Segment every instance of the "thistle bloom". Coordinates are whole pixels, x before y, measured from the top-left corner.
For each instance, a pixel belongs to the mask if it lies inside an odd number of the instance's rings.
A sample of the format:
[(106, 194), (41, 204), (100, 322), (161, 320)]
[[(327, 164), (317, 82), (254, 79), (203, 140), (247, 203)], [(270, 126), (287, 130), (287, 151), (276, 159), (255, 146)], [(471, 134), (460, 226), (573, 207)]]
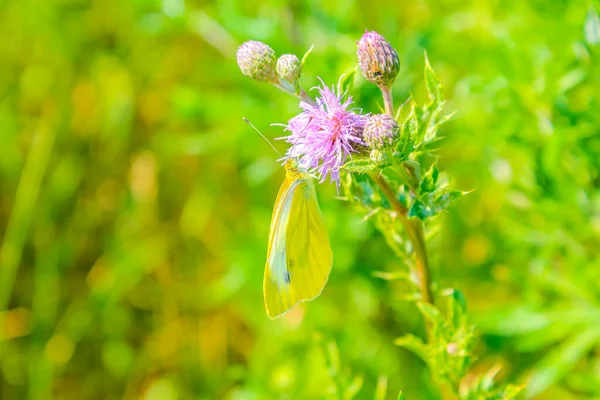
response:
[(357, 145), (365, 145), (362, 138), (363, 131), (368, 115), (360, 115), (360, 110), (349, 108), (352, 104), (352, 97), (341, 93), (340, 83), (336, 92), (328, 87), (321, 81), (323, 87), (317, 87), (319, 94), (316, 100), (316, 106), (301, 101), (300, 106), (304, 111), (289, 121), (285, 130), (292, 133), (285, 138), (287, 142), (292, 144), (288, 151), (287, 156), (298, 160), (300, 165), (314, 172), (321, 178), (322, 183), (329, 174), (331, 182), (335, 182), (339, 186), (340, 175), (339, 171), (350, 154), (356, 151)]
[(394, 48), (387, 42), (383, 36), (373, 30), (372, 32), (366, 32), (357, 43), (357, 52), (360, 68), (363, 75), (367, 80), (381, 87), (390, 88), (397, 76), (400, 68), (400, 62), (398, 54)]

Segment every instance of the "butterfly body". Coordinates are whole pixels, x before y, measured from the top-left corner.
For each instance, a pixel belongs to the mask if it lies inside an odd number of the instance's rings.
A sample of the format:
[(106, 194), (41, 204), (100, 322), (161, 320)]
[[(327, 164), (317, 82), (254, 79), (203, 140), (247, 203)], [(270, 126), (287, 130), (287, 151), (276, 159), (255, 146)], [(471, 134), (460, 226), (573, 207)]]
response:
[(282, 315), (300, 302), (312, 300), (320, 294), (327, 281), (333, 261), (333, 257), (323, 217), (318, 204), (312, 176), (298, 166), (294, 160), (288, 160), (285, 166), (286, 177), (279, 191), (274, 208), (271, 222), (268, 251), (263, 284), (265, 305), (269, 317), (273, 319)]

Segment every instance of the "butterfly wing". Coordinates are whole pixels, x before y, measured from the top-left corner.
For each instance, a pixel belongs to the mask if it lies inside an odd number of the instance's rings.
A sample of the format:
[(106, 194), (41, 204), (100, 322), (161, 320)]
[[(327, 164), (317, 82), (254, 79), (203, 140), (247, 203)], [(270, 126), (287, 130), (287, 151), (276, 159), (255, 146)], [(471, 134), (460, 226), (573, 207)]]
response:
[(279, 192), (272, 218), (268, 253), (263, 285), (265, 304), (268, 316), (273, 319), (282, 315), (300, 302), (312, 300), (320, 294), (327, 281), (332, 265), (333, 257), (323, 217), (319, 207), (312, 178), (303, 172), (291, 177), (286, 178)]

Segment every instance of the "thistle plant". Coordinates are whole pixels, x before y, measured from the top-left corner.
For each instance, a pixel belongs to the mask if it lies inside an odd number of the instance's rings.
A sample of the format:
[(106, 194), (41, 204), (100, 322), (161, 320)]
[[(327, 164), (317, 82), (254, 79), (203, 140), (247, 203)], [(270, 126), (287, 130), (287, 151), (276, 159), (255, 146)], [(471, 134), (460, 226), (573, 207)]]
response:
[(301, 72), (309, 51), (302, 59), (290, 54), (282, 55), (277, 62), (273, 50), (264, 43), (250, 41), (239, 47), (237, 61), (243, 73), (255, 80), (269, 83), (299, 98), (300, 113), (283, 125), (286, 140), (290, 145), (285, 156), (293, 159), (323, 182), (327, 180), (335, 184), (343, 200), (351, 204), (368, 218), (382, 234), (388, 245), (405, 267), (397, 271), (374, 272), (375, 277), (390, 280), (405, 280), (410, 288), (402, 297), (412, 301), (423, 316), (426, 333), (425, 337), (410, 334), (396, 339), (394, 343), (415, 353), (427, 364), (433, 380), (439, 385), (440, 399), (513, 399), (522, 388), (514, 385), (498, 386), (493, 379), (499, 370), (495, 367), (482, 374), (474, 374), (471, 367), (476, 357), (474, 351), (478, 338), (476, 329), (467, 318), (465, 297), (457, 289), (440, 287), (433, 272), (428, 251), (429, 227), (434, 218), (467, 192), (451, 189), (448, 177), (438, 169), (436, 151), (440, 143), (439, 128), (450, 116), (442, 113), (445, 102), (441, 82), (426, 57), (424, 74), (428, 97), (423, 105), (409, 98), (402, 107), (395, 108), (392, 99), (392, 86), (400, 71), (400, 57), (390, 43), (378, 32), (366, 32), (357, 42), (358, 65), (362, 74), (367, 81), (378, 86), (382, 93), (383, 111), (368, 112), (357, 106), (348, 92), (348, 84), (353, 74), (342, 76), (336, 84), (331, 86), (322, 81), (316, 89), (316, 98), (311, 98), (301, 87)]
[(287, 156), (295, 159), (299, 159), (302, 166), (313, 171), (324, 181), (327, 176), (339, 187), (341, 169), (353, 153), (357, 153), (360, 146), (365, 144), (363, 140), (363, 131), (368, 116), (360, 114), (361, 110), (349, 107), (353, 104), (351, 96), (344, 96), (339, 82), (337, 89), (329, 88), (323, 82), (321, 87), (317, 87), (318, 95), (315, 106), (303, 101), (299, 104), (303, 112), (290, 120), (285, 128), (290, 134), (285, 140), (293, 145), (287, 150)]

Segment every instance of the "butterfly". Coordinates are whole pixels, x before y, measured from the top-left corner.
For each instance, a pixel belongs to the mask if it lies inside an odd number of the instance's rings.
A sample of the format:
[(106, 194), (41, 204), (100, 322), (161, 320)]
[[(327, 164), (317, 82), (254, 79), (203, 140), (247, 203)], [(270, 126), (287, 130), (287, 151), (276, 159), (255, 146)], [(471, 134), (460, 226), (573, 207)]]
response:
[(288, 159), (285, 165), (286, 176), (277, 196), (271, 220), (268, 249), (263, 284), (264, 299), (267, 315), (272, 319), (280, 317), (300, 302), (312, 300), (320, 295), (328, 279), (333, 262), (333, 256), (324, 219), (318, 204), (313, 177), (294, 160)]

